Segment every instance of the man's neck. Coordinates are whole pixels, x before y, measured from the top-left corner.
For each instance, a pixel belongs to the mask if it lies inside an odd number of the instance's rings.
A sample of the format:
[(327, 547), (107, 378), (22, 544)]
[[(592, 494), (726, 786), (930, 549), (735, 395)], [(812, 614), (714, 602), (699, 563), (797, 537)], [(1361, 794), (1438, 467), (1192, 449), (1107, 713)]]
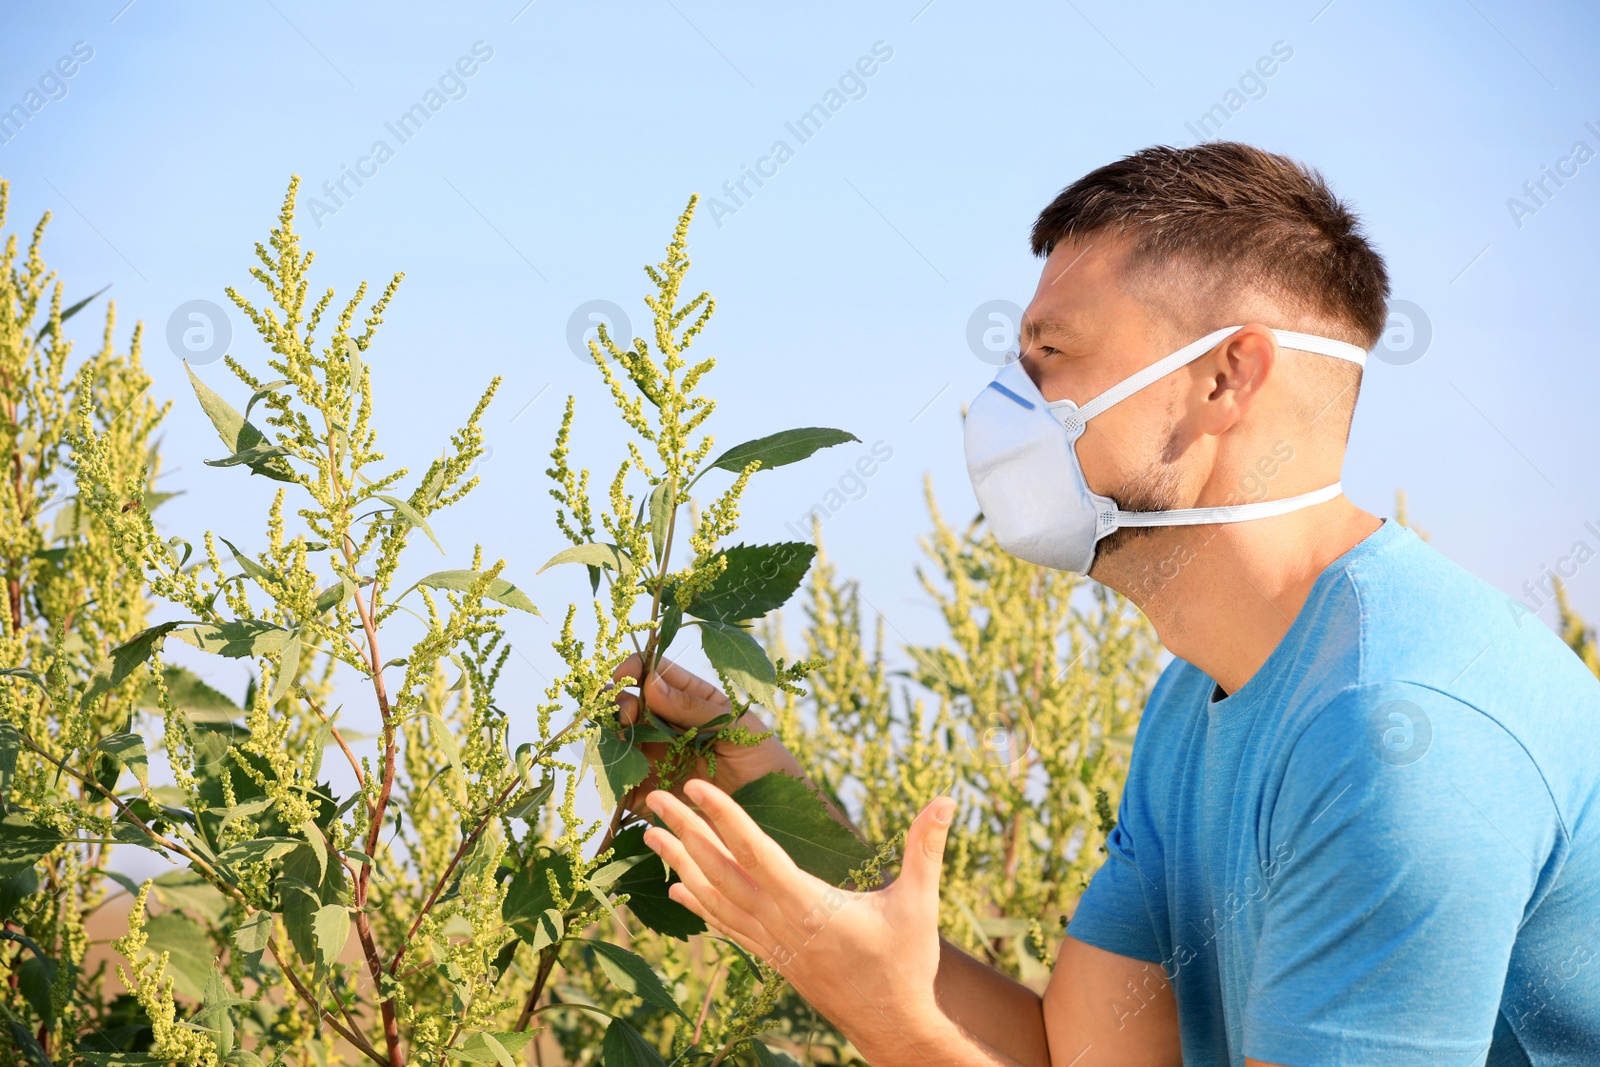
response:
[(1383, 521), (1340, 497), (1328, 503), (1276, 518), (1210, 526), (1161, 528), (1148, 537), (1128, 543), (1096, 578), (1131, 599), (1147, 615), (1166, 649), (1201, 669), (1227, 693), (1236, 693), (1265, 663), (1290, 628), (1321, 572), (1378, 528)]

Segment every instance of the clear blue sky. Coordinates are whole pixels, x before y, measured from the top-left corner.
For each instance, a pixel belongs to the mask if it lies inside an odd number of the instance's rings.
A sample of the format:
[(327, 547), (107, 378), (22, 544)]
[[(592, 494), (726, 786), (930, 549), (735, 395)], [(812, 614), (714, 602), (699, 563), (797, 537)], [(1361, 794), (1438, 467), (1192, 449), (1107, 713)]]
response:
[[(269, 484), (200, 465), (218, 450), (164, 336), (177, 307), (242, 286), (293, 172), (312, 194), (358, 165), (372, 176), (317, 222), (303, 202), (301, 225), (319, 255), (313, 287), (408, 274), (372, 356), (389, 453), (419, 470), (494, 374), (506, 381), (486, 423), (493, 452), (478, 496), (437, 523), (452, 565), (466, 565), (474, 539), (508, 560), (549, 616), (588, 590), (574, 575), (532, 574), (557, 547), (543, 472), (564, 395), (579, 396), (579, 458), (608, 471), (617, 456), (613, 417), (596, 375), (567, 349), (567, 322), (585, 301), (614, 301), (645, 331), (643, 262), (655, 262), (690, 192), (723, 198), (734, 212), (701, 211), (691, 231), (692, 285), (712, 291), (719, 308), (699, 350), (717, 355), (715, 434), (724, 445), (796, 424), (842, 426), (864, 441), (761, 478), (745, 511), (744, 535), (773, 541), (879, 440), (893, 455), (823, 527), (828, 548), (900, 639), (932, 638), (938, 619), (914, 578), (925, 472), (949, 515), (965, 520), (976, 509), (962, 461), (958, 410), (995, 371), (968, 348), (968, 318), (988, 300), (1028, 301), (1040, 266), (1025, 242), (1033, 218), (1058, 190), (1089, 169), (1152, 143), (1194, 143), (1193, 123), (1245, 83), (1219, 132), (1311, 162), (1359, 209), (1390, 264), (1396, 297), (1422, 309), (1432, 339), (1419, 359), (1369, 365), (1345, 471), (1346, 492), (1364, 508), (1389, 515), (1398, 488), (1442, 552), (1514, 596), (1584, 544), (1600, 554), (1594, 311), (1599, 279), (1600, 161), (1575, 162), (1575, 142), (1600, 153), (1597, 14), (1591, 5), (1472, 0), (1398, 5), (1356, 0), (1215, 5), (981, 4), (951, 0), (775, 6), (672, 0), (607, 3), (328, 4), (289, 0), (213, 4), (113, 0), (69, 5), (8, 5), (0, 18), (0, 108), (24, 102), (43, 77), (51, 98), (0, 146), (0, 174), (12, 182), (12, 228), (26, 231), (46, 208), (56, 213), (46, 252), (76, 298), (110, 282), (124, 340), (141, 319), (158, 394), (178, 400), (164, 436), (180, 497), (159, 513), (168, 529), (196, 539), (205, 525), (259, 548)], [(509, 687), (538, 684), (552, 662), (547, 624), (516, 618)], [(841, 108), (804, 144), (787, 128), (865, 58)], [(442, 105), (404, 144), (388, 128), (465, 57), (472, 76), (445, 77)], [(1600, 562), (1587, 562), (1569, 580), (1576, 604), (1600, 618)], [(235, 311), (233, 352), (263, 370), (263, 347)], [(760, 163), (771, 175), (737, 206), (721, 190)], [(46, 78), (78, 42), (93, 55), (59, 84)], [(1533, 202), (1522, 188), (1549, 167), (1570, 173)], [(1244, 77), (1278, 49), (1271, 77)], [(419, 572), (441, 565), (420, 551), (406, 564)], [(226, 381), (221, 363), (200, 369), (215, 386)], [(381, 139), (393, 158), (362, 163)], [(792, 157), (761, 164), (781, 139)]]

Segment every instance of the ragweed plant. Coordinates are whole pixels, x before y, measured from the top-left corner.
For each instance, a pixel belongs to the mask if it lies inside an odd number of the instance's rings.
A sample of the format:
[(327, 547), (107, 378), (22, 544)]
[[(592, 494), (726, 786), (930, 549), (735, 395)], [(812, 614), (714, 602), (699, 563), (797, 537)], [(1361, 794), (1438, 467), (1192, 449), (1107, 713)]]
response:
[[(72, 755), (96, 785), (114, 782), (125, 761), (142, 774), (142, 754), (123, 727), (148, 696), (142, 679), (123, 680), (96, 673), (96, 665), (144, 626), (148, 607), (140, 576), (112, 551), (113, 532), (73, 491), (75, 465), (66, 443), (82, 403), (94, 409), (97, 430), (114, 448), (106, 463), (127, 493), (112, 505), (120, 514), (147, 514), (171, 495), (154, 488), (159, 461), (152, 436), (167, 408), (147, 397), (149, 379), (140, 363), (141, 333), (136, 327), (125, 352), (114, 347), (115, 308), (107, 308), (99, 350), (76, 362), (64, 327), (100, 294), (65, 303), (65, 286), (46, 265), (42, 249), (48, 214), (35, 227), (24, 256), (13, 233), (0, 254), (0, 461), (0, 559), (4, 589), (0, 622), (0, 888), (0, 1063), (18, 1056), (49, 1057), (76, 1049), (78, 1032), (117, 1026), (104, 994), (104, 968), (88, 970), (86, 921), (117, 889), (105, 876), (113, 842), (107, 833), (112, 805), (91, 785), (60, 775), (59, 764)], [(194, 693), (192, 676), (172, 674), (165, 681), (176, 690)], [(101, 698), (83, 706), (75, 697), (86, 685), (99, 688)], [(0, 180), (0, 227), (5, 223), (10, 185)]]
[[(705, 930), (699, 919), (666, 897), (667, 871), (642, 845), (643, 822), (622, 801), (652, 773), (667, 788), (698, 768), (715, 775), (714, 741), (750, 745), (765, 736), (739, 724), (746, 711), (801, 691), (800, 682), (821, 662), (772, 660), (750, 628), (795, 593), (814, 558), (815, 546), (802, 542), (729, 545), (751, 477), (855, 438), (844, 431), (812, 427), (783, 431), (713, 454), (713, 439), (701, 431), (715, 404), (698, 390), (715, 360), (690, 361), (687, 352), (714, 312), (714, 301), (704, 291), (685, 300), (686, 237), (697, 199), (691, 197), (660, 263), (645, 269), (656, 291), (645, 299), (654, 319), (653, 343), (637, 336), (626, 349), (601, 326), (590, 350), (629, 437), (602, 504), (592, 499), (590, 473), (569, 463), (575, 403), (569, 398), (550, 458), (557, 526), (573, 543), (545, 565), (584, 564), (597, 595), (589, 638), (578, 637), (579, 608), (569, 608), (556, 646), (567, 666), (540, 711), (541, 744), (558, 709), (575, 706), (584, 725), (585, 766), (593, 768), (607, 819), (586, 822), (577, 814), (571, 775), (559, 829), (530, 871), (532, 887), (515, 877), (507, 917), (529, 926), (540, 957), (523, 1013), (551, 1010), (585, 1000), (615, 1003), (614, 993), (581, 984), (581, 970), (545, 1004), (545, 983), (577, 930), (602, 917), (608, 887), (625, 888), (629, 914), (649, 931), (679, 939)], [(783, 985), (775, 969), (727, 944), (713, 953), (709, 982), (682, 951), (665, 945), (652, 953), (702, 1006), (692, 1016), (655, 984), (620, 979), (618, 949), (592, 940), (582, 948), (593, 955), (606, 981), (642, 998), (658, 1013), (650, 1046), (680, 1062), (720, 1061), (736, 1050), (749, 1051)], [(872, 885), (881, 859), (827, 815), (823, 803), (798, 780), (772, 774), (734, 792), (759, 824), (780, 834), (801, 866), (836, 884)], [(665, 653), (692, 630), (729, 699), (730, 711), (701, 726), (678, 730), (646, 710), (626, 727), (617, 717), (613, 676), (628, 657), (638, 656), (638, 677), (623, 676), (619, 684), (643, 686)], [(608, 1025), (564, 1022), (560, 1031), (566, 1051), (577, 1056), (586, 1042), (600, 1042), (607, 1063), (633, 1063), (637, 1019), (607, 1007)], [(693, 491), (713, 476), (726, 483), (700, 504)]]
[[(598, 1043), (608, 1065), (716, 1061), (749, 1044), (779, 987), (774, 970), (729, 948), (719, 963), (724, 981), (697, 985), (679, 949), (652, 949), (674, 980), (618, 941), (691, 938), (705, 927), (666, 895), (668, 873), (642, 843), (643, 823), (620, 801), (654, 768), (667, 784), (714, 760), (711, 739), (750, 744), (760, 735), (736, 724), (750, 706), (794, 691), (813, 663), (772, 662), (749, 628), (797, 588), (815, 552), (810, 544), (728, 545), (750, 477), (854, 437), (831, 429), (789, 430), (712, 455), (711, 400), (697, 391), (713, 363), (683, 357), (713, 311), (708, 293), (679, 304), (692, 199), (651, 279), (656, 354), (641, 337), (623, 352), (602, 332), (622, 374), (595, 355), (631, 438), (601, 507), (589, 501), (589, 473), (570, 467), (571, 401), (552, 452), (558, 525), (574, 543), (550, 562), (588, 565), (596, 599), (567, 609), (556, 646), (567, 668), (516, 729), (494, 694), (509, 648), (500, 620), (508, 610), (536, 611), (531, 599), (475, 548), (468, 565), (402, 581), (402, 566), (424, 539), (442, 552), (428, 519), (471, 492), (493, 381), (444, 450), (419, 476), (385, 462), (374, 424), (372, 371), (378, 329), (402, 279), (398, 274), (368, 303), (365, 283), (339, 305), (331, 288), (310, 301), (312, 256), (294, 229), (296, 179), (250, 274), (266, 293), (261, 304), (227, 288), (270, 352), (261, 374), (229, 354), (232, 389), (188, 371), (192, 389), (227, 451), (207, 464), (275, 484), (259, 553), (234, 529), (189, 540), (157, 533), (142, 436), (160, 412), (138, 405), (137, 350), (120, 378), (93, 361), (66, 387), (59, 342), (29, 356), (32, 379), (59, 383), (34, 404), (70, 449), (77, 513), (103, 555), (84, 606), (62, 593), (26, 632), (9, 627), (4, 742), (8, 813), (0, 829), (0, 857), (31, 914), (45, 914), (34, 871), (103, 874), (101, 849), (116, 842), (150, 849), (180, 866), (140, 887), (120, 950), (121, 1026), (86, 1035), (70, 985), (82, 935), (27, 984), (29, 1038), (46, 1058), (45, 1038), (97, 1065), (313, 1063), (351, 1052), (379, 1064), (512, 1061), (551, 1017), (572, 1055)], [(618, 721), (613, 676), (628, 653), (640, 655), (642, 682), (679, 635), (696, 631), (732, 702), (729, 716), (682, 732), (649, 714), (626, 728)], [(833, 881), (871, 884), (881, 859), (834, 822), (801, 781), (772, 775), (740, 791), (758, 817), (828, 859), (819, 869)], [(170, 640), (253, 665), (255, 679), (239, 706), (163, 660)], [(367, 739), (348, 732), (334, 694), (365, 704), (379, 732)], [(19, 519), (19, 545), (47, 564), (81, 542), (46, 549)], [(580, 816), (580, 787), (592, 767), (605, 819)], [(143, 587), (178, 617), (144, 626)], [(42, 267), (29, 266), (12, 288), (37, 302)], [(64, 633), (97, 637), (75, 672)], [(700, 507), (692, 491), (716, 471), (728, 481)], [(78, 624), (118, 596), (139, 609)], [(163, 751), (172, 785), (152, 784), (149, 762)], [(702, 1005), (693, 1020), (676, 992), (691, 989)], [(57, 339), (63, 314), (58, 291), (47, 327)], [(324, 757), (346, 765), (341, 797)], [(710, 1013), (714, 994), (734, 1007)]]
[[(447, 1048), (484, 1047), (480, 1030), (501, 1005), (490, 929), (500, 930), (498, 868), (507, 845), (499, 824), (536, 790), (531, 769), (545, 753), (523, 752), (520, 768), (507, 746), (505, 714), (493, 704), (493, 687), (508, 651), (498, 620), (507, 609), (534, 610), (531, 600), (475, 549), (469, 568), (438, 571), (399, 587), (401, 557), (419, 534), (437, 544), (427, 517), (461, 500), (476, 484), (469, 471), (482, 449), (479, 422), (497, 384), (492, 382), (444, 453), (418, 477), (386, 465), (376, 443), (368, 352), (401, 279), (396, 275), (357, 321), (367, 286), (334, 311), (332, 289), (308, 307), (310, 252), (302, 252), (293, 224), (297, 183), (292, 181), (277, 224), (251, 272), (270, 300), (260, 308), (232, 288), (226, 290), (268, 346), (273, 381), (263, 381), (230, 355), (226, 365), (251, 393), (242, 413), (190, 370), (194, 392), (229, 452), (211, 463), (280, 484), (267, 513), (266, 549), (251, 556), (226, 537), (207, 532), (200, 545), (158, 535), (147, 511), (120, 506), (146, 474), (118, 468), (118, 443), (97, 427), (94, 399), (80, 395), (75, 440), (80, 503), (110, 530), (115, 556), (184, 618), (149, 627), (112, 652), (103, 671), (110, 685), (148, 669), (174, 787), (154, 791), (142, 774), (131, 796), (89, 778), (69, 753), (60, 768), (94, 786), (117, 812), (99, 831), (181, 860), (216, 903), (211, 916), (191, 905), (149, 942), (172, 962), (201, 945), (227, 962), (190, 971), (187, 983), (146, 976), (138, 960), (129, 976), (155, 1032), (147, 1056), (184, 1063), (251, 1062), (263, 1051), (303, 1061), (318, 1036), (331, 1032), (374, 1061), (400, 1067), (416, 1055), (437, 1060)], [(201, 714), (163, 681), (162, 645), (173, 637), (218, 656), (254, 661), (261, 676), (242, 709)], [(349, 671), (365, 690), (381, 728), (372, 749), (358, 758), (330, 701), (335, 670)], [(436, 1002), (445, 988), (456, 1008), (454, 1028), (435, 1033), (416, 1026), (416, 1012)], [(444, 803), (420, 827), (403, 825), (411, 794), (437, 784)], [(322, 773), (325, 751), (348, 763), (354, 789), (338, 798)], [(427, 744), (430, 780), (407, 778), (401, 749)], [(175, 993), (199, 1002), (185, 1029), (166, 1026)], [(430, 849), (431, 836), (443, 823), (452, 826), (452, 849)], [(152, 747), (129, 726), (121, 757)], [(452, 664), (459, 675), (448, 702), (437, 680)], [(88, 709), (105, 698), (93, 678), (79, 700)], [(253, 1031), (260, 1043), (248, 1050), (235, 1034)], [(282, 1010), (256, 1010), (273, 997)], [(359, 963), (344, 962), (352, 941)]]

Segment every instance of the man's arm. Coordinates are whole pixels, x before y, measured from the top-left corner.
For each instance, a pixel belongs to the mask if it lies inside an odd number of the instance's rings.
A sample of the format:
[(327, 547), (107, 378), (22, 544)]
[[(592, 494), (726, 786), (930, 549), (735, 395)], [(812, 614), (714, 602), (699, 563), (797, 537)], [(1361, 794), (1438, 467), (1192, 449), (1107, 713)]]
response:
[[(1054, 1061), (1057, 1067), (1173, 1067), (1180, 1063), (1175, 1005), (1158, 967), (1066, 937), (1045, 998), (937, 936), (937, 890), (945, 827), (939, 826), (936, 852), (928, 852), (930, 836), (917, 835), (924, 856), (914, 857), (908, 837), (908, 867), (931, 873), (932, 909), (912, 927), (872, 931), (872, 940), (903, 956), (905, 945), (927, 945), (927, 990), (903, 983), (894, 990), (884, 1011), (858, 996), (834, 1013), (797, 982), (797, 989), (848, 1035), (873, 1027), (888, 1032), (887, 1051), (873, 1063), (906, 1062), (925, 1067), (930, 1062), (895, 1029), (897, 1021), (920, 997), (924, 1037), (946, 1062), (1047, 1067)], [(779, 847), (744, 818), (751, 841), (742, 854), (753, 862), (763, 849), (776, 851), (787, 866), (773, 863), (755, 871), (732, 864), (727, 845), (691, 811), (684, 816), (670, 810), (669, 827), (719, 854), (700, 871), (706, 879), (738, 877), (725, 888), (741, 900), (752, 875), (782, 874), (781, 884), (762, 884), (761, 890), (804, 902), (797, 913), (804, 928), (816, 912), (817, 893), (837, 892), (793, 867)], [(722, 691), (673, 663), (661, 663), (646, 690), (651, 710), (679, 728), (706, 722), (728, 710)], [(717, 797), (774, 769), (803, 777), (803, 771), (775, 737), (755, 747), (717, 746)], [(817, 948), (815, 932), (784, 921), (777, 928), (787, 934), (762, 947), (719, 922), (696, 897), (682, 901), (758, 956), (798, 939), (805, 948)], [(835, 988), (846, 986), (856, 969), (877, 965), (867, 944), (846, 945), (837, 975), (818, 969), (822, 980)], [(657, 829), (648, 835), (684, 877), (688, 856), (681, 845), (664, 844)], [(624, 723), (638, 718), (638, 698), (632, 693), (619, 693), (619, 709)], [(628, 798), (628, 807), (639, 811), (655, 786), (653, 776)], [(619, 666), (616, 677), (638, 676), (640, 665), (636, 656)], [(872, 898), (881, 917), (886, 890), (848, 897)], [(1135, 989), (1142, 1006), (1130, 1022), (1126, 1003)], [(859, 835), (843, 814), (829, 804), (830, 814)], [(795, 960), (778, 968), (792, 979)], [(751, 715), (750, 728), (760, 731), (763, 725)], [(926, 831), (927, 810), (917, 821)], [(746, 928), (759, 925), (747, 916)]]
[(1130, 982), (1145, 981), (1151, 965), (1067, 939), (1045, 1000), (938, 938), (938, 881), (953, 802), (940, 797), (923, 810), (908, 833), (902, 875), (892, 884), (865, 894), (842, 891), (804, 872), (723, 792), (700, 780), (684, 787), (699, 813), (669, 793), (653, 792), (648, 803), (672, 831), (651, 827), (644, 838), (681, 876), (670, 895), (751, 952), (774, 966), (877, 1067), (900, 1064), (910, 1067), (1176, 1067), (1179, 1063), (1175, 1005), (1164, 981), (1149, 982), (1149, 1001), (1133, 1021), (1111, 1007)]
[(1043, 1002), (1044, 1018), (1049, 1037), (1053, 1067), (1182, 1067), (1176, 1000), (1160, 964), (1147, 962), (1101, 949), (1065, 935)]

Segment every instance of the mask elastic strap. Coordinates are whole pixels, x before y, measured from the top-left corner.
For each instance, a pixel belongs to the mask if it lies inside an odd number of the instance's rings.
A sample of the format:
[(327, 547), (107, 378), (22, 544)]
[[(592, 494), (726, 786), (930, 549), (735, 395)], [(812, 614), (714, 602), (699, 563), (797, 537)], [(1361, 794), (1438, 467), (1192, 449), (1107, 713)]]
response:
[(1183, 526), (1244, 521), (1278, 516), (1331, 500), (1342, 493), (1342, 484), (1337, 482), (1323, 488), (1288, 498), (1235, 505), (1148, 512), (1110, 511), (1109, 515), (1115, 520), (1112, 528), (1168, 526)]
[[(1232, 326), (1216, 330), (1181, 348), (1108, 389), (1061, 419), (1070, 434), (1076, 437), (1088, 420), (1163, 377), (1199, 358), (1241, 326)], [(1292, 331), (1273, 329), (1273, 333), (1282, 347), (1343, 359), (1364, 367), (1366, 352), (1354, 345), (1328, 338)], [(1070, 402), (1058, 402), (1062, 406), (1071, 407)]]

